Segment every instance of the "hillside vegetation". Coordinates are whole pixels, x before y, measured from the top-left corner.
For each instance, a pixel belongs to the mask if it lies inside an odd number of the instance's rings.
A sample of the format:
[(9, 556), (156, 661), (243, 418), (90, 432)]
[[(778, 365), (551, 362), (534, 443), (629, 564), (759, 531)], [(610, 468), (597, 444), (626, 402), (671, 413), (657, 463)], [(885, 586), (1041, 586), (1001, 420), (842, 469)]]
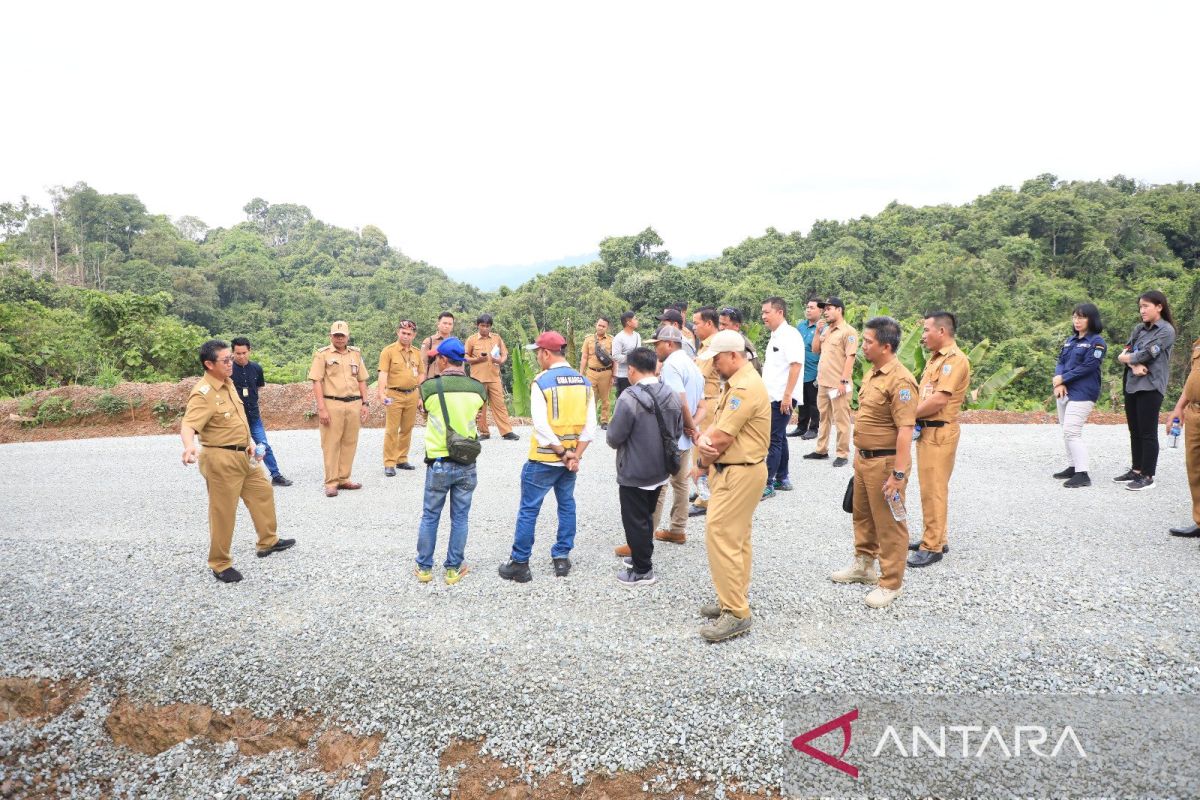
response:
[[(1195, 278), (1200, 254), (1200, 184), (1143, 185), (1119, 175), (1109, 181), (1068, 182), (1043, 174), (1017, 188), (999, 187), (962, 206), (913, 207), (894, 202), (875, 215), (847, 221), (816, 220), (807, 234), (769, 230), (726, 249), (719, 257), (677, 268), (655, 230), (602, 239), (595, 263), (559, 268), (516, 287), (486, 293), (402, 252), (373, 224), (354, 231), (322, 223), (305, 206), (254, 199), (243, 208), (246, 220), (230, 228), (210, 228), (194, 217), (170, 218), (150, 213), (134, 194), (101, 194), (85, 184), (54, 189), (48, 210), (22, 199), (0, 204), (0, 395), (74, 383), (112, 385), (121, 381), (174, 381), (196, 372), (195, 349), (208, 337), (250, 336), (270, 382), (303, 381), (314, 348), (326, 343), (329, 321), (346, 318), (370, 365), (393, 336), (396, 321), (412, 317), (425, 336), (443, 309), (458, 314), (460, 335), (468, 335), (475, 314), (488, 310), (511, 345), (548, 326), (564, 331), (578, 347), (599, 313), (615, 317), (628, 308), (649, 314), (674, 301), (735, 306), (756, 320), (761, 299), (778, 293), (797, 305), (810, 294), (841, 294), (856, 324), (871, 308), (887, 308), (910, 329), (931, 308), (948, 308), (959, 316), (964, 349), (987, 340), (974, 382), (1025, 368), (997, 397), (999, 407), (1021, 409), (1045, 406), (1058, 347), (1069, 330), (1069, 311), (1076, 302), (1093, 301), (1103, 310), (1109, 342), (1123, 343), (1136, 319), (1136, 295), (1154, 287), (1169, 295), (1180, 331), (1172, 383), (1176, 392), (1182, 383), (1200, 297)], [(1110, 393), (1119, 395), (1119, 366), (1111, 358), (1106, 366)]]

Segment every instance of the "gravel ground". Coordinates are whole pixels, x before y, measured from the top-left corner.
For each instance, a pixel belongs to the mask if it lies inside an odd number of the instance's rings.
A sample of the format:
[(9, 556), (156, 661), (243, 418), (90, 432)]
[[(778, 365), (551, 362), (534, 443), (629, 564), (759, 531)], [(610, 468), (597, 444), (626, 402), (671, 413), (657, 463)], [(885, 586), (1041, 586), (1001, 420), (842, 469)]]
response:
[[(283, 469), (297, 484), (276, 491), (281, 535), (299, 538), (297, 548), (264, 560), (253, 558), (253, 531), (243, 508), (235, 537), (235, 562), (247, 579), (235, 586), (220, 585), (207, 570), (206, 494), (198, 470), (180, 465), (178, 438), (169, 436), (18, 444), (0, 447), (1, 538), (7, 566), (0, 579), (0, 676), (87, 677), (94, 688), (78, 706), (38, 729), (24, 720), (0, 725), (1, 782), (55, 769), (78, 796), (99, 795), (98, 777), (140, 798), (225, 795), (359, 797), (363, 783), (354, 775), (334, 783), (291, 750), (251, 759), (227, 745), (189, 742), (151, 758), (114, 746), (103, 721), (119, 693), (141, 702), (206, 704), (223, 711), (244, 706), (260, 717), (310, 711), (359, 733), (385, 736), (371, 767), (385, 772), (384, 797), (440, 797), (453, 778), (438, 767), (438, 754), (454, 741), (482, 739), (488, 754), (525, 768), (535, 781), (556, 770), (582, 781), (589, 774), (667, 765), (674, 774), (752, 790), (781, 786), (792, 736), (788, 701), (812, 693), (1116, 692), (1195, 695), (1200, 688), (1200, 603), (1194, 590), (1195, 541), (1169, 538), (1165, 527), (1187, 521), (1190, 507), (1182, 450), (1163, 449), (1157, 490), (1132, 494), (1109, 480), (1128, 466), (1124, 428), (1089, 426), (1094, 487), (1067, 491), (1048, 476), (1065, 464), (1056, 427), (966, 426), (951, 491), (951, 552), (940, 565), (907, 573), (904, 596), (886, 611), (871, 611), (862, 601), (866, 589), (833, 585), (827, 575), (850, 561), (853, 531), (839, 501), (851, 470), (799, 459), (811, 444), (791, 438), (793, 492), (762, 503), (755, 517), (752, 634), (717, 646), (699, 640), (696, 607), (712, 600), (701, 519), (689, 522), (689, 542), (656, 549), (659, 585), (633, 593), (617, 586), (612, 546), (621, 542), (611, 450), (601, 443), (587, 454), (577, 487), (579, 529), (570, 577), (554, 579), (548, 553), (553, 537), (553, 499), (543, 511), (529, 585), (512, 585), (494, 574), (510, 548), (526, 442), (485, 442), (466, 557), (473, 570), (458, 586), (418, 585), (411, 574), (424, 471), (382, 476), (380, 430), (363, 431), (355, 474), (364, 490), (323, 497), (318, 437), (312, 430), (270, 433)], [(919, 520), (919, 492), (910, 494), (910, 517)], [(44, 741), (43, 752), (25, 751), (35, 733)], [(444, 519), (437, 560), (442, 558), (449, 521)]]

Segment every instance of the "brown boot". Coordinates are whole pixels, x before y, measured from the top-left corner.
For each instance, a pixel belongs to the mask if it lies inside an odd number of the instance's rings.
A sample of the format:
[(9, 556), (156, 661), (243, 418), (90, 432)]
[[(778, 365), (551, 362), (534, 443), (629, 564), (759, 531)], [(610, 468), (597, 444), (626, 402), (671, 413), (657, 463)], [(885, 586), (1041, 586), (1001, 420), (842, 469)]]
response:
[(654, 532), (654, 539), (660, 541), (678, 544), (682, 544), (686, 542), (686, 535), (683, 533), (675, 533), (663, 530), (659, 530)]
[(617, 556), (624, 557), (632, 556), (630, 547), (627, 545), (621, 545), (614, 548), (614, 552)]

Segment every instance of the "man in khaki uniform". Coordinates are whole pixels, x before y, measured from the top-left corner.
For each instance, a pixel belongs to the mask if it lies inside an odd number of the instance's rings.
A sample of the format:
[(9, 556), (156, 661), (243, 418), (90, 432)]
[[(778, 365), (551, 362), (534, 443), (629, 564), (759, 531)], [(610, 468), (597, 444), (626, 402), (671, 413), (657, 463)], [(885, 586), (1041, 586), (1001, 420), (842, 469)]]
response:
[(257, 556), (264, 557), (292, 547), (296, 540), (278, 538), (273, 490), (254, 454), (254, 446), (243, 405), (232, 382), (233, 360), (228, 343), (212, 339), (200, 347), (199, 356), (205, 373), (190, 392), (181, 427), (184, 465), (196, 463), (198, 456), (195, 436), (200, 434), (203, 457), (199, 459), (199, 469), (206, 481), (209, 498), (210, 547), (208, 565), (217, 579), (226, 583), (241, 581), (242, 575), (232, 566), (231, 545), (239, 496), (246, 505), (257, 531)]
[(454, 332), (455, 316), (449, 311), (443, 311), (439, 316), (437, 322), (437, 332), (422, 341), (420, 351), (424, 366), (422, 381), (435, 377), (440, 373), (437, 363), (437, 350), (441, 342), (453, 336)]
[(487, 403), (479, 410), (476, 422), (480, 441), (491, 438), (486, 416), (489, 408), (502, 438), (508, 440), (518, 440), (519, 436), (513, 432), (507, 410), (499, 367), (508, 359), (508, 351), (503, 339), (493, 332), (493, 317), (489, 314), (481, 314), (476, 321), (478, 332), (467, 339), (465, 346), (466, 361), (470, 366), (470, 377), (484, 385), (487, 392)]
[(716, 642), (748, 632), (752, 624), (748, 596), (751, 571), (751, 529), (753, 513), (760, 501), (767, 478), (766, 458), (770, 441), (771, 409), (765, 384), (746, 357), (745, 346), (739, 331), (722, 331), (712, 337), (702, 358), (711, 359), (727, 385), (715, 408), (713, 421), (698, 439), (699, 459), (692, 474), (693, 479), (707, 473), (711, 493), (707, 515), (706, 540), (709, 563), (718, 603), (701, 607), (700, 614), (713, 621), (701, 628), (700, 633), (705, 640)]
[(1183, 426), (1186, 469), (1192, 502), (1192, 524), (1170, 528), (1169, 533), (1173, 536), (1187, 538), (1200, 537), (1200, 338), (1193, 342), (1190, 358), (1190, 371), (1179, 399), (1165, 424), (1166, 434), (1170, 436), (1173, 419), (1178, 418)]
[(857, 332), (844, 320), (844, 305), (839, 297), (831, 297), (826, 301), (825, 314), (828, 325), (819, 328), (812, 345), (813, 352), (820, 353), (817, 378), (817, 400), (820, 419), (816, 447), (814, 451), (803, 456), (804, 459), (828, 459), (829, 436), (833, 425), (837, 427), (836, 458), (833, 463), (834, 467), (844, 466), (848, 462), (850, 439), (850, 401), (853, 390), (852, 377), (856, 356), (858, 339)]
[(419, 398), (417, 390), (421, 382), (422, 365), (420, 351), (412, 344), (417, 330), (416, 323), (407, 319), (401, 321), (397, 328), (397, 341), (384, 348), (380, 355), (378, 370), (377, 399), (385, 408), (385, 428), (383, 454), (385, 476), (395, 476), (397, 468), (403, 470), (416, 470), (408, 461), (412, 430), (415, 424)]
[[(833, 573), (830, 578), (837, 583), (879, 584), (864, 598), (871, 608), (884, 608), (901, 594), (909, 534), (905, 522), (896, 520), (887, 499), (899, 493), (899, 502), (903, 503), (911, 456), (913, 428), (916, 420), (917, 388), (913, 376), (895, 357), (900, 341), (900, 325), (891, 317), (874, 317), (866, 323), (863, 339), (863, 353), (872, 366), (862, 383), (854, 437), (856, 452), (854, 468), (853, 513), (855, 560), (849, 567)], [(881, 573), (876, 574), (874, 563), (878, 559)]]
[(348, 345), (349, 329), (346, 321), (335, 321), (330, 330), (331, 344), (316, 351), (308, 376), (312, 383), (320, 424), (320, 437), (324, 460), (324, 484), (326, 497), (337, 497), (339, 489), (353, 490), (361, 488), (361, 484), (350, 480), (351, 472), (361, 425), (370, 411), (367, 399), (367, 369), (359, 348)]
[(948, 550), (947, 531), (948, 484), (953, 470), (960, 433), (958, 414), (970, 383), (971, 366), (967, 357), (955, 343), (956, 319), (949, 311), (935, 311), (924, 318), (922, 343), (930, 352), (920, 383), (920, 396), (915, 415), (921, 430), (916, 446), (918, 474), (924, 524), (923, 537), (920, 543), (910, 543), (909, 549), (918, 551), (907, 561), (909, 567), (923, 567), (938, 562)]
[[(586, 337), (582, 347), (579, 371), (592, 382), (602, 430), (607, 430), (607, 425), (610, 418), (611, 391), (613, 382), (612, 337), (608, 335), (610, 320), (602, 316), (597, 319), (595, 326), (595, 333)], [(607, 365), (596, 356), (598, 349), (603, 351), (609, 359)]]
[[(705, 306), (697, 310), (693, 316), (692, 321), (700, 347), (696, 362), (704, 381), (703, 395), (698, 412), (693, 419), (697, 430), (703, 430), (710, 421), (722, 390), (722, 378), (716, 370), (712, 358), (704, 358), (703, 355), (709, 348), (712, 338), (719, 330), (719, 313), (713, 306)], [(695, 495), (688, 511), (688, 517), (702, 516), (706, 513), (708, 500)], [(698, 448), (693, 448), (692, 458), (694, 464), (699, 457)]]

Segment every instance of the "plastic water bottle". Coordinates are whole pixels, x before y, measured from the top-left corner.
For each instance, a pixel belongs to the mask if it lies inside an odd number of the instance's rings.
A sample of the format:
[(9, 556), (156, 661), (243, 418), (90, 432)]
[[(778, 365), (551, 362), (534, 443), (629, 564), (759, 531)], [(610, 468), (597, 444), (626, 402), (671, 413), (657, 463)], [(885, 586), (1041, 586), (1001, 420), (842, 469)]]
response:
[(917, 423), (914, 427), (913, 437), (913, 441), (917, 441), (920, 437), (923, 429), (923, 426)]
[(252, 460), (254, 465), (261, 463), (265, 457), (267, 446), (263, 443), (257, 443), (254, 450), (254, 455)]
[(887, 502), (894, 519), (897, 521), (906, 521), (906, 511), (904, 503), (899, 490), (894, 490), (892, 493), (886, 496)]
[(1182, 423), (1178, 417), (1172, 419), (1171, 429), (1170, 427), (1171, 447), (1176, 449), (1181, 431), (1180, 423)]
[(500, 357), (501, 353), (499, 345), (493, 347), (491, 352), (491, 356), (498, 359)]
[(711, 495), (707, 475), (702, 475), (696, 480), (697, 492), (697, 497), (702, 500), (707, 501), (710, 499)]

